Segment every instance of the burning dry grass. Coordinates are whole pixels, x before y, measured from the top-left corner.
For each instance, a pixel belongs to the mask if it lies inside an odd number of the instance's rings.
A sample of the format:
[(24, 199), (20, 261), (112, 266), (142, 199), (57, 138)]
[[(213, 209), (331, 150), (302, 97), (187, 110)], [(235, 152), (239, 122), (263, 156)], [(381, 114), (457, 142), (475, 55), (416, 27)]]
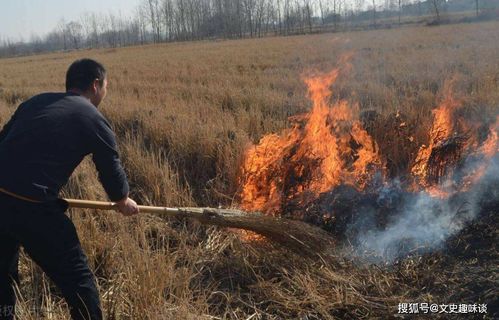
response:
[(309, 114), (293, 117), (295, 123), (292, 128), (280, 135), (272, 134), (263, 137), (258, 145), (249, 148), (243, 166), (242, 174), (241, 207), (250, 210), (262, 210), (273, 215), (287, 212), (285, 207), (288, 202), (296, 202), (301, 208), (305, 208), (311, 200), (341, 184), (347, 184), (363, 189), (376, 169), (381, 169), (382, 165), (377, 149), (377, 145), (363, 128), (358, 118), (358, 105), (350, 105), (344, 100), (337, 101), (330, 107), (327, 100), (331, 95), (330, 88), (338, 77), (341, 69), (337, 68), (328, 73), (310, 77), (305, 79), (313, 105)]
[[(20, 99), (41, 91), (62, 89), (65, 69), (74, 58), (85, 56), (97, 58), (108, 66), (110, 78), (109, 96), (102, 108), (115, 127), (135, 197), (142, 203), (173, 206), (235, 205), (240, 188), (238, 172), (249, 143), (256, 143), (268, 133), (278, 134), (298, 123), (288, 117), (310, 111), (306, 85), (302, 80), (303, 71), (311, 68), (327, 72), (337, 66), (338, 59), (345, 52), (353, 52), (350, 75), (337, 78), (331, 100), (358, 107), (358, 120), (382, 153), (388, 178), (401, 177), (412, 169), (422, 145), (431, 146), (434, 109), (445, 99), (444, 83), (457, 75), (452, 91), (460, 101), (456, 117), (484, 124), (486, 128), (473, 130), (484, 150), (494, 135), (488, 132), (499, 104), (498, 23), (362, 32), (347, 34), (151, 46), (113, 50), (87, 51), (0, 60), (0, 118), (4, 123)], [(128, 220), (114, 214), (80, 210), (70, 211), (99, 282), (106, 318), (115, 319), (361, 319), (394, 317), (398, 302), (461, 303), (487, 303), (491, 319), (498, 294), (497, 202), (484, 208), (477, 220), (447, 240), (447, 250), (413, 255), (385, 266), (373, 265), (352, 257), (349, 246), (333, 248), (328, 256), (309, 258), (289, 252), (270, 242), (244, 242), (234, 233), (200, 226), (196, 222), (145, 216)], [(55, 289), (29, 259), (22, 257), (21, 319), (67, 318), (67, 311)], [(87, 160), (76, 172), (65, 192), (69, 198), (105, 199), (91, 164)], [(438, 155), (463, 152), (460, 137), (466, 138), (470, 132), (457, 130), (459, 136), (448, 135), (434, 143), (432, 162), (452, 161)], [(322, 194), (324, 200), (333, 199), (335, 207), (348, 209), (350, 202), (359, 198), (358, 190)], [(446, 174), (439, 171), (424, 178), (427, 182)], [(487, 198), (499, 199), (493, 188)]]

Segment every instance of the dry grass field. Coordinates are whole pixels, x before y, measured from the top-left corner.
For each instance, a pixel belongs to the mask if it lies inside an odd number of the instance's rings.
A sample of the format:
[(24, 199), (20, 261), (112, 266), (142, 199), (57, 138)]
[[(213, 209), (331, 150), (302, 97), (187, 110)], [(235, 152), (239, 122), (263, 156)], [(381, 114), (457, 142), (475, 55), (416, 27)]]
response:
[[(433, 109), (441, 102), (445, 82), (453, 78), (455, 94), (464, 102), (469, 117), (491, 122), (499, 111), (499, 22), (472, 24), (245, 40), (181, 43), (117, 49), (88, 50), (0, 60), (0, 123), (4, 123), (22, 100), (40, 92), (63, 90), (65, 70), (73, 60), (83, 57), (95, 58), (107, 66), (109, 79), (108, 96), (100, 108), (114, 126), (135, 200), (140, 203), (170, 206), (237, 206), (241, 186), (238, 177), (246, 148), (268, 133), (279, 133), (290, 125), (288, 117), (310, 110), (304, 75), (337, 67), (342, 55), (351, 52), (350, 67), (336, 82), (332, 97), (358, 103), (361, 111), (374, 110), (388, 122), (398, 110), (403, 115), (411, 138), (410, 143), (393, 135), (386, 126), (374, 125), (368, 130), (383, 151), (389, 166), (389, 174), (394, 177), (407, 170), (421, 145), (428, 144)], [(497, 207), (488, 214), (449, 240), (447, 249), (401, 260), (385, 265), (368, 264), (340, 249), (327, 259), (303, 257), (267, 241), (248, 241), (233, 231), (202, 226), (195, 222), (144, 215), (125, 220), (120, 214), (87, 210), (69, 210), (97, 278), (106, 319), (385, 319), (395, 317), (399, 302), (469, 303), (488, 303), (489, 313), (480, 317), (491, 319), (497, 307), (499, 259), (497, 248)], [(19, 292), (19, 319), (69, 319), (66, 307), (57, 290), (31, 261), (23, 255), (21, 266), (22, 285)], [(106, 200), (90, 161), (86, 159), (74, 174), (64, 192), (67, 197)]]

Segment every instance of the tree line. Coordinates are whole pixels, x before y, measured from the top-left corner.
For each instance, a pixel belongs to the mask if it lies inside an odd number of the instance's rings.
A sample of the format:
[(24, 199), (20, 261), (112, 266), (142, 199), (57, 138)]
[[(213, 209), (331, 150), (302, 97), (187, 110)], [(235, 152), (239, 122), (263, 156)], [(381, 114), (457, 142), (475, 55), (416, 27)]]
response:
[[(438, 19), (449, 3), (443, 0), (258, 0), (140, 0), (132, 16), (124, 16), (120, 14), (84, 13), (77, 20), (71, 21), (61, 20), (53, 30), (44, 36), (33, 35), (28, 41), (13, 41), (9, 39), (0, 39), (0, 57), (64, 50), (87, 48), (116, 47), (164, 42), (224, 38), (230, 39), (270, 35), (286, 35), (318, 32), (326, 28), (330, 31), (344, 30), (348, 26), (364, 22), (375, 27), (379, 19), (397, 16), (399, 23), (402, 15), (416, 15), (435, 14)], [(478, 0), (467, 0), (471, 3), (475, 3), (478, 16)], [(495, 2), (499, 0), (481, 0)]]

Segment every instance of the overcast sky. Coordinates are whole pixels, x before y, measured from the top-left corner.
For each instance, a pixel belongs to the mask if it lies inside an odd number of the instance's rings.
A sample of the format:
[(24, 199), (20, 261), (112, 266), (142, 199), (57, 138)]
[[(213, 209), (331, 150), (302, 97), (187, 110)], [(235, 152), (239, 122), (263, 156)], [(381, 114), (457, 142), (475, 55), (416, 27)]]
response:
[(32, 33), (42, 36), (54, 29), (62, 17), (67, 21), (77, 19), (82, 13), (89, 12), (102, 13), (106, 14), (111, 12), (115, 14), (121, 13), (125, 16), (130, 16), (140, 0), (36, 0), (0, 0), (0, 39), (9, 38), (13, 40), (21, 40), (21, 36), (24, 41), (28, 41)]

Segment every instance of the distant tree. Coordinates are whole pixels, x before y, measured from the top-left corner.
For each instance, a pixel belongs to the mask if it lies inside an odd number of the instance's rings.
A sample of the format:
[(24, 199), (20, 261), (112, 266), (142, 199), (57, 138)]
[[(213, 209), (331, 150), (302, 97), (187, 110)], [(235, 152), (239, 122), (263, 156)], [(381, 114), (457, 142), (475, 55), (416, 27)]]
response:
[(286, 34), (289, 34), (290, 30), (291, 23), (290, 18), (290, 0), (284, 0), (284, 21), (286, 29)]
[(312, 32), (312, 17), (313, 13), (312, 10), (311, 1), (309, 0), (303, 0), (303, 7), (304, 17), (308, 26), (309, 30), (309, 32)]
[(114, 48), (120, 45), (121, 43), (119, 29), (119, 18), (113, 14), (109, 12), (108, 19), (108, 24), (107, 37), (109, 40), (110, 45)]
[(281, 5), (281, 1), (283, 0), (276, 0), (276, 5), (277, 21), (278, 26), (279, 34), (282, 34), (282, 22)]
[(401, 3), (402, 5), (402, 0), (398, 0), (398, 23), (400, 26), (401, 22), (401, 18), (402, 8)]
[(431, 0), (431, 2), (433, 6), (434, 12), (436, 17), (436, 21), (439, 22), (440, 22), (440, 18), (439, 5), (439, 0)]
[(339, 0), (333, 0), (333, 22), (334, 30), (338, 29), (337, 28), (338, 20), (338, 7), (337, 5)]
[(146, 10), (144, 4), (145, 3), (141, 3), (136, 7), (135, 12), (136, 18), (139, 30), (139, 40), (140, 44), (144, 44), (146, 42), (147, 28), (147, 23), (148, 25), (147, 18)]
[(82, 28), (84, 41), (86, 42), (85, 46), (92, 47), (91, 39), (92, 31), (91, 14), (87, 12), (88, 13), (83, 13), (79, 18), (79, 23), (81, 24)]
[(354, 5), (353, 3), (354, 8), (354, 12), (357, 14), (361, 12), (364, 6), (365, 0), (354, 0)]
[(337, 23), (338, 23), (342, 22), (339, 20), (341, 20), (343, 9), (344, 11), (346, 1), (344, 0), (337, 0), (337, 7), (338, 5), (337, 14)]
[(266, 0), (256, 0), (255, 9), (255, 36), (261, 37), (262, 35), (262, 26), (264, 19), (265, 15), (265, 11)]
[(165, 39), (170, 42), (173, 38), (174, 31), (173, 27), (174, 19), (174, 9), (173, 5), (172, 0), (163, 0), (161, 6), (161, 15), (162, 19), (161, 19), (164, 27), (165, 33)]
[(61, 34), (62, 35), (63, 49), (66, 50), (67, 50), (68, 46), (68, 36), (66, 27), (66, 23), (63, 17), (59, 22), (57, 26), (57, 28)]
[(243, 3), (245, 12), (246, 20), (250, 35), (250, 37), (253, 37), (253, 26), (254, 20), (253, 22), (253, 17), (255, 6), (255, 0), (243, 0)]
[[(28, 42), (7, 40), (0, 41), (0, 56), (59, 50), (78, 49), (86, 47), (114, 47), (153, 42), (201, 39), (222, 37), (227, 38), (260, 37), (270, 33), (282, 35), (286, 35), (313, 31), (316, 25), (325, 26), (329, 24), (336, 30), (341, 27), (346, 31), (350, 24), (358, 22), (370, 22), (375, 29), (380, 17), (398, 16), (399, 26), (403, 15), (421, 15), (428, 12), (434, 15), (436, 23), (440, 21), (447, 7), (446, 0), (355, 0), (140, 0), (133, 14), (126, 18), (120, 13), (84, 13), (76, 20), (67, 22), (62, 18), (57, 24), (53, 31), (42, 37), (33, 35)], [(480, 12), (480, 0), (475, 0), (466, 4), (452, 4), (453, 8), (466, 9), (473, 8), (477, 17)]]
[(161, 38), (161, 24), (159, 18), (159, 13), (160, 13), (158, 0), (146, 0), (147, 2), (149, 11), (148, 12), (149, 16), (148, 17), (150, 22), (154, 37), (154, 42), (159, 42)]
[(321, 23), (323, 26), (325, 23), (325, 19), (329, 14), (329, 10), (328, 1), (326, 0), (318, 0), (318, 4), (320, 13)]
[(32, 52), (35, 53), (39, 53), (43, 51), (44, 49), (44, 44), (42, 39), (37, 35), (33, 33), (32, 35), (31, 33), (29, 44), (30, 42)]

